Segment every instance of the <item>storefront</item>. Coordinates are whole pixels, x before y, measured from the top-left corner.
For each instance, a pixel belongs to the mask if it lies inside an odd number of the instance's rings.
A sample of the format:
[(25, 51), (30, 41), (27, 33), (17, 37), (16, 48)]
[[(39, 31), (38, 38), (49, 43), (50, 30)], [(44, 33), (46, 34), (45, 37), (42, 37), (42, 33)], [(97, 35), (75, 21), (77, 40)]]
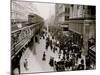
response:
[(82, 35), (72, 31), (69, 31), (70, 34), (68, 35), (72, 38), (72, 42), (75, 44), (76, 44), (82, 48), (83, 46), (83, 36)]

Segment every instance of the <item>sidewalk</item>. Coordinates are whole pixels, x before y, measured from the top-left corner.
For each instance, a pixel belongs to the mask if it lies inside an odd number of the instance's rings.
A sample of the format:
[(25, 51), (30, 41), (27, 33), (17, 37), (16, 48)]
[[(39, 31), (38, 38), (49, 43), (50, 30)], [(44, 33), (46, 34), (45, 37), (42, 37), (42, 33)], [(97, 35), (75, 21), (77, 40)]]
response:
[[(53, 51), (52, 52), (49, 46), (47, 51), (45, 48), (46, 40), (44, 39), (40, 39), (39, 43), (35, 43), (36, 49), (36, 55), (33, 55), (31, 51), (31, 49), (30, 51), (28, 47), (27, 49), (23, 55), (20, 62), (21, 66), (21, 73), (29, 73), (44, 72), (49, 72), (54, 71), (54, 68), (49, 65), (49, 61), (51, 56), (54, 57), (54, 60), (58, 59), (58, 55), (59, 57), (57, 50), (54, 54)], [(28, 61), (28, 70), (25, 70), (23, 63), (25, 60), (26, 58)], [(42, 59), (44, 51), (45, 51), (46, 56), (46, 60), (44, 61), (42, 61)], [(81, 59), (79, 59), (77, 64), (76, 65), (80, 64)], [(82, 59), (85, 61), (85, 58), (82, 54)], [(85, 62), (83, 63), (85, 64)]]
[[(20, 64), (21, 68), (20, 66), (21, 70), (21, 73), (28, 73), (41, 72), (42, 70), (41, 66), (40, 65), (37, 61), (36, 58), (29, 49), (29, 47), (25, 52), (21, 59)], [(27, 71), (24, 67), (24, 64), (23, 64), (25, 60), (26, 58), (28, 61), (28, 69)]]
[[(23, 55), (20, 62), (21, 66), (21, 73), (30, 73), (43, 72), (48, 72), (53, 71), (55, 70), (51, 67), (50, 66), (49, 64), (50, 56), (57, 57), (58, 55), (57, 54), (59, 53), (55, 53), (55, 55), (50, 49), (49, 47), (47, 51), (45, 48), (45, 43), (46, 43), (45, 39), (41, 39), (40, 42), (41, 43), (37, 43), (35, 44), (36, 48), (36, 55), (33, 55), (31, 51), (31, 49), (30, 51), (28, 47), (27, 49)], [(28, 70), (25, 70), (24, 66), (23, 62), (24, 64), (25, 59), (29, 60), (28, 61)], [(46, 54), (46, 61), (42, 61), (43, 54), (44, 50)]]
[[(53, 50), (52, 52), (49, 46), (47, 51), (45, 48), (46, 40), (45, 39), (41, 39), (40, 42), (40, 44), (36, 45), (36, 51), (37, 49), (36, 53), (37, 52), (36, 58), (39, 59), (36, 61), (40, 62), (41, 65), (45, 73), (46, 72), (54, 71), (54, 70), (51, 66), (50, 68), (49, 61), (51, 56), (55, 58), (59, 57), (58, 56), (58, 53), (56, 51), (54, 55)], [(43, 54), (44, 50), (46, 54), (46, 61), (42, 61)]]

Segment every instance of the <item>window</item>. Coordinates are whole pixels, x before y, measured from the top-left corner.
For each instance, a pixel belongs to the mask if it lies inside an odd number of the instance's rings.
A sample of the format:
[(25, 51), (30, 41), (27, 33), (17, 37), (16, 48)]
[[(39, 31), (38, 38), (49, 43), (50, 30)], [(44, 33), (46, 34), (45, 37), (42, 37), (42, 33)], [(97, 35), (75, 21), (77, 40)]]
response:
[(65, 8), (65, 13), (69, 14), (70, 8), (68, 7)]
[(65, 16), (65, 21), (69, 19), (69, 16)]
[(68, 27), (64, 27), (63, 30), (64, 31), (68, 31)]
[(96, 13), (95, 9), (96, 10), (95, 7), (96, 6), (91, 6), (91, 15), (95, 15), (95, 11)]
[(68, 8), (66, 6), (65, 11), (66, 14), (68, 12)]
[(95, 16), (95, 11), (96, 13), (95, 9), (96, 10), (95, 6), (88, 6), (88, 14), (93, 15), (91, 16)]

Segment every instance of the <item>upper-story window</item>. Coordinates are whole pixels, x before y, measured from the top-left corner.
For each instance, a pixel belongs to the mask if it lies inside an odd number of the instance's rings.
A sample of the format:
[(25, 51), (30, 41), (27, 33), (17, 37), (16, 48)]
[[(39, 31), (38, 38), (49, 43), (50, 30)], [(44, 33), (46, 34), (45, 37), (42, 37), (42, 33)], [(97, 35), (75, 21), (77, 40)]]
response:
[(91, 15), (95, 16), (96, 9), (95, 6), (91, 6)]
[(72, 10), (73, 12), (73, 9), (74, 5), (71, 5)]
[(95, 16), (96, 12), (95, 14), (96, 10), (95, 6), (88, 6), (88, 14), (92, 16)]
[(65, 16), (65, 21), (68, 20), (69, 20), (69, 16)]
[(77, 5), (77, 10), (79, 10), (79, 5)]

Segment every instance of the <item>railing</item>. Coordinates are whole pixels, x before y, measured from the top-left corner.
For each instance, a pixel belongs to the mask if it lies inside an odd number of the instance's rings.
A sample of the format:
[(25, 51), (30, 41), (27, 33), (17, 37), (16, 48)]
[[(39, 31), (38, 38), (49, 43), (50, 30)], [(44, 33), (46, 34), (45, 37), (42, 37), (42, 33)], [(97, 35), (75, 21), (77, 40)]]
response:
[(39, 30), (40, 27), (41, 29), (41, 23), (36, 23), (38, 24), (33, 24), (29, 26), (24, 27), (11, 32), (11, 58), (12, 60), (15, 56), (16, 55), (17, 55), (20, 50), (26, 45), (35, 34), (37, 30)]

